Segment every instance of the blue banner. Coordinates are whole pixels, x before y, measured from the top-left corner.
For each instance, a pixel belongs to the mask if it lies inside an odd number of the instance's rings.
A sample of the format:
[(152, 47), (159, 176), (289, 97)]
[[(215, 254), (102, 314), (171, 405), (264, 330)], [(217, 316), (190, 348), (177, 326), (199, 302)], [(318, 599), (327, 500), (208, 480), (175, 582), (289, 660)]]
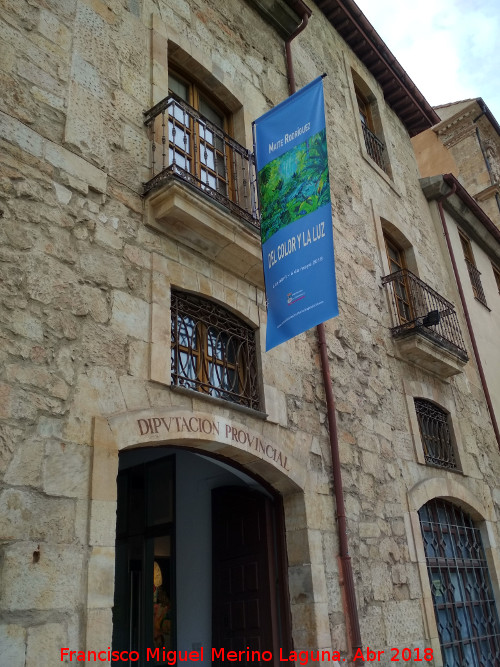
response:
[(268, 315), (266, 338), (267, 351), (316, 325), (338, 315), (333, 244), (333, 236), (322, 78), (321, 76), (255, 121), (255, 149), (261, 210), (261, 232)]

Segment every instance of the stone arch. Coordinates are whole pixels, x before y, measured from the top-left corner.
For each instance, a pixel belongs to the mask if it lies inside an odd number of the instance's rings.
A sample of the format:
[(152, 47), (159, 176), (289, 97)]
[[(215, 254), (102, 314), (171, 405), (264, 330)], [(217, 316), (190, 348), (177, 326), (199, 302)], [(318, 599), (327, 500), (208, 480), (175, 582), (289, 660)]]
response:
[(474, 495), (466, 486), (456, 479), (438, 477), (434, 477), (422, 481), (416, 484), (408, 493), (410, 511), (417, 511), (427, 502), (435, 498), (443, 498), (461, 507), (471, 515), (475, 521), (494, 520), (492, 515), (493, 509), (492, 504), (489, 508)]
[(408, 543), (410, 548), (411, 559), (417, 564), (423, 597), (423, 604), (427, 635), (434, 652), (436, 666), (442, 665), (440, 643), (427, 567), (427, 564), (418, 511), (426, 503), (436, 498), (442, 498), (460, 507), (470, 515), (474, 521), (480, 524), (481, 533), (497, 605), (500, 600), (500, 588), (499, 584), (500, 562), (496, 553), (496, 536), (497, 530), (495, 513), (492, 500), (487, 498), (481, 499), (462, 482), (454, 476), (448, 477), (436, 476), (421, 481), (414, 485), (407, 493), (409, 509), (406, 522)]
[[(92, 470), (89, 531), (89, 552), (87, 590), (87, 621), (86, 646), (108, 645), (112, 634), (112, 609), (114, 600), (115, 535), (116, 525), (118, 457), (120, 451), (138, 448), (170, 445), (222, 459), (239, 467), (282, 497), (285, 513), (293, 516), (293, 521), (287, 521), (286, 531), (294, 556), (301, 561), (303, 573), (307, 570), (306, 563), (313, 561), (308, 536), (304, 490), (306, 478), (306, 466), (293, 455), (297, 449), (290, 433), (285, 440), (278, 426), (243, 414), (241, 423), (230, 418), (226, 409), (217, 414), (168, 408), (140, 410), (122, 413), (107, 417), (95, 417), (93, 429), (93, 466)], [(310, 589), (311, 604), (301, 604), (301, 614), (309, 617), (308, 625), (314, 634), (319, 631), (313, 579), (311, 564), (308, 583), (302, 579), (301, 586)]]
[[(384, 241), (382, 249), (383, 253), (383, 262), (386, 261), (386, 256), (385, 239), (386, 237), (393, 241), (404, 253), (406, 261), (406, 265), (409, 270), (418, 275), (418, 270), (417, 259), (414, 246), (411, 241), (395, 223), (386, 218), (382, 217), (380, 219), (381, 230)], [(390, 272), (388, 263), (384, 267)]]

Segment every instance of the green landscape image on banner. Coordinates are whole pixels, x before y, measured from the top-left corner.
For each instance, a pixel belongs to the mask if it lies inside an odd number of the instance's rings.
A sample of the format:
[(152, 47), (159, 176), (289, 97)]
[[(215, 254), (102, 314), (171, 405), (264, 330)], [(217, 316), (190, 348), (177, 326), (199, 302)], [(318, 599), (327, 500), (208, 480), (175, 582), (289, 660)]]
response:
[(326, 138), (326, 129), (323, 130), (265, 165), (258, 173), (261, 209), (261, 230), (262, 244), (266, 241), (278, 230), (325, 205), (330, 203), (330, 192)]

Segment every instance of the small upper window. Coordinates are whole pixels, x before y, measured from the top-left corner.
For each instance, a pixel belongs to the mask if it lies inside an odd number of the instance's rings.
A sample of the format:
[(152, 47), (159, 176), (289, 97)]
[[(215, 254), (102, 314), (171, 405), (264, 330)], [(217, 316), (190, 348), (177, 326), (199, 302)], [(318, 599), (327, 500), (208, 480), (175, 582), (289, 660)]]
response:
[(450, 469), (457, 469), (457, 463), (449, 425), (448, 413), (443, 410), (435, 404), (424, 399), (419, 398), (415, 398), (414, 401), (424, 452), (424, 456), (427, 463), (437, 466)]
[(484, 292), (480, 276), (482, 275), (477, 268), (472, 250), (470, 239), (461, 232), (459, 232), (459, 235), (463, 250), (464, 256), (470, 279), (473, 291), (474, 297), (484, 305), (487, 306), (486, 298)]
[(500, 270), (493, 265), (492, 264), (493, 273), (495, 278), (496, 284), (499, 293), (500, 295)]
[(371, 159), (382, 169), (387, 172), (388, 168), (386, 156), (386, 148), (384, 143), (376, 134), (376, 130), (373, 115), (372, 105), (358, 87), (355, 87), (355, 91), (357, 103), (364, 139), (366, 150)]
[(258, 386), (255, 335), (253, 330), (227, 310), (213, 302), (182, 292), (172, 291), (171, 306), (171, 366), (172, 384), (187, 388), (258, 410), (260, 406)]

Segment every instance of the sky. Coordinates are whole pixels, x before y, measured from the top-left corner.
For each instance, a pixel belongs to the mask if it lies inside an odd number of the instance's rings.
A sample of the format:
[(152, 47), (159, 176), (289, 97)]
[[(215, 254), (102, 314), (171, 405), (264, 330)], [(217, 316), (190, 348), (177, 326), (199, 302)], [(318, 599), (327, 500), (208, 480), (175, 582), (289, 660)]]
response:
[(500, 0), (354, 0), (429, 103), (433, 106), (470, 98), (481, 97), (500, 124)]

